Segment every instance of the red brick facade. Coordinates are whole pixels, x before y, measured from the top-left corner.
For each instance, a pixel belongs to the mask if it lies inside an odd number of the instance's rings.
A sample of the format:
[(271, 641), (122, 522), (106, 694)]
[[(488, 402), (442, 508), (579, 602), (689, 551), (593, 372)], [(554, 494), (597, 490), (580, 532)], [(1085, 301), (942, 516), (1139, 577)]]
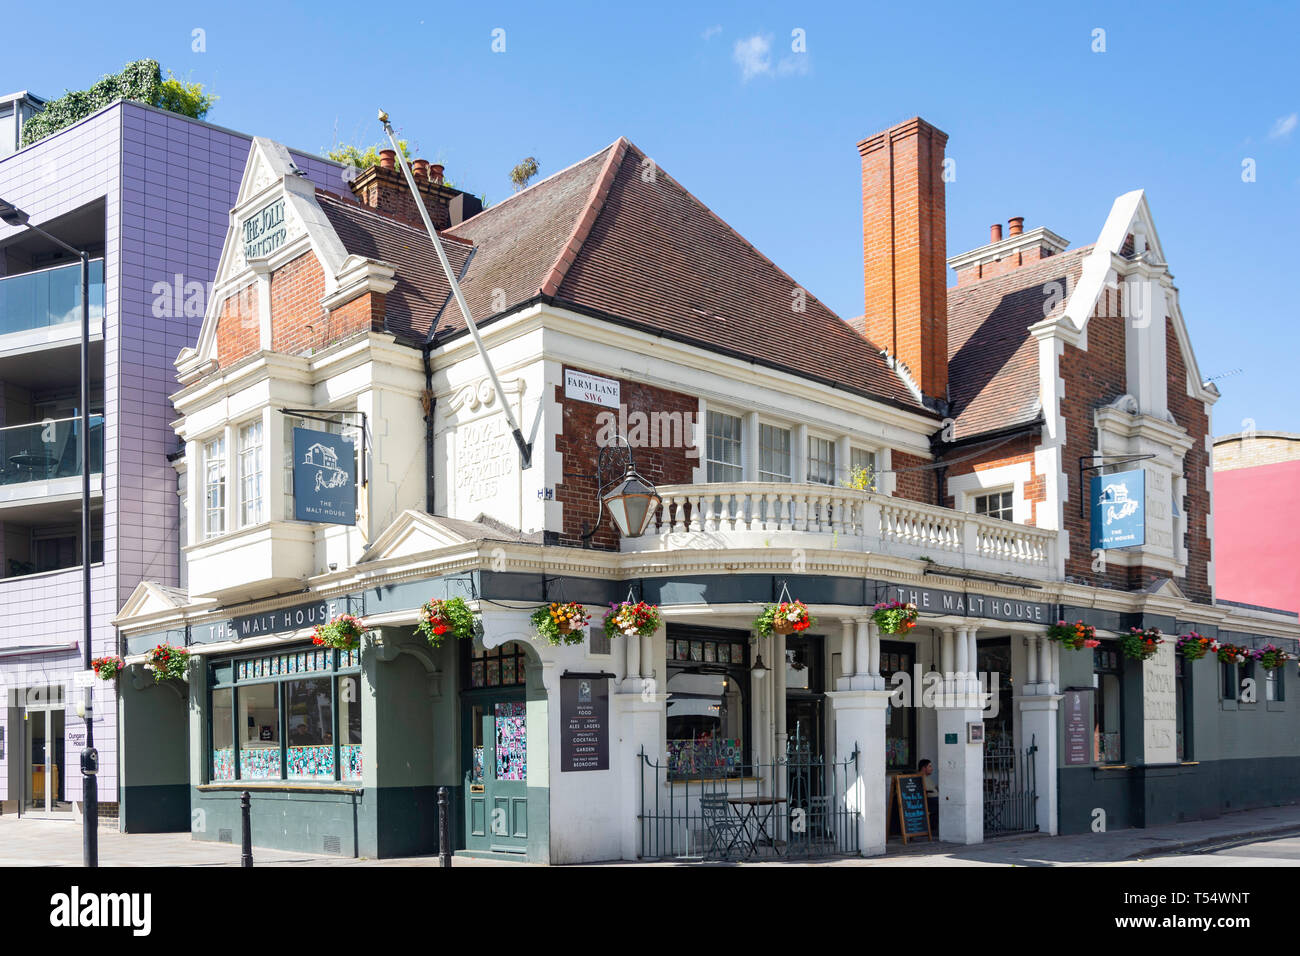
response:
[[(283, 354), (307, 354), (362, 332), (382, 331), (384, 327), (384, 295), (368, 292), (329, 312), (321, 305), (325, 294), (325, 275), (314, 254), (309, 252), (294, 259), (272, 274), (270, 285), (271, 324), (271, 350)], [(224, 368), (258, 351), (260, 347), (260, 327), (257, 298), (259, 286), (255, 283), (226, 299), (217, 328), (218, 364)]]
[(1208, 533), (1207, 516), (1210, 512), (1211, 502), (1206, 476), (1211, 457), (1206, 448), (1206, 437), (1209, 433), (1210, 423), (1203, 401), (1187, 394), (1187, 371), (1172, 319), (1166, 323), (1166, 349), (1168, 373), (1168, 407), (1176, 422), (1188, 432), (1193, 442), (1184, 459), (1186, 532), (1185, 541), (1188, 561), (1186, 581), (1179, 583), (1185, 594), (1197, 602), (1212, 603), (1208, 567), (1212, 559), (1212, 544)]
[[(1027, 524), (1037, 526), (1039, 522), (1039, 507), (1047, 501), (1045, 476), (1038, 473), (1035, 466), (1035, 450), (1039, 443), (1038, 435), (1026, 435), (996, 446), (981, 454), (968, 458), (969, 449), (960, 449), (952, 454), (954, 458), (964, 459), (948, 467), (944, 473), (945, 483), (956, 477), (1006, 465), (1026, 463), (1030, 466), (1031, 478), (1024, 486), (1023, 493), (1030, 506), (1030, 512)], [(957, 508), (955, 495), (946, 494), (944, 504), (950, 508)]]
[(896, 480), (894, 496), (929, 504), (935, 504), (937, 475), (933, 462), (923, 458), (894, 450), (891, 454), (891, 465)]
[[(620, 399), (625, 407), (630, 441), (640, 445), (636, 424), (642, 414), (647, 421), (660, 423), (645, 439), (656, 444), (634, 448), (637, 471), (657, 486), (690, 483), (701, 460), (688, 454), (699, 406), (696, 397), (620, 378)], [(563, 480), (555, 486), (556, 499), (563, 504), (563, 528), (560, 539), (562, 544), (581, 545), (584, 526), (589, 530), (599, 515), (595, 473), (604, 412), (617, 416), (617, 410), (567, 398), (563, 385), (556, 385), (556, 398), (562, 409), (562, 428), (556, 439), (556, 450), (563, 456)], [(618, 536), (607, 514), (592, 539), (592, 547), (618, 551)], [(574, 369), (607, 377), (601, 370)], [(666, 422), (681, 424), (666, 428), (661, 426)]]
[(993, 262), (973, 265), (957, 272), (957, 283), (959, 287), (979, 280), (1009, 273), (1022, 266), (1038, 262), (1053, 255), (1051, 250), (1043, 245), (1038, 247), (1020, 250)]

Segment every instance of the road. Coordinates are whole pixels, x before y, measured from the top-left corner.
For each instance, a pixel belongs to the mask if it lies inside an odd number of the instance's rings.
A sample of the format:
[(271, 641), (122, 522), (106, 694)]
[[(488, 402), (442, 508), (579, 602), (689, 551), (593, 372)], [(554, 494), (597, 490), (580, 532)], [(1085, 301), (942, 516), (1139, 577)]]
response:
[(1181, 853), (1138, 860), (1103, 864), (1099, 865), (1149, 868), (1154, 867), (1273, 867), (1300, 866), (1300, 835), (1253, 840), (1248, 842), (1232, 841)]

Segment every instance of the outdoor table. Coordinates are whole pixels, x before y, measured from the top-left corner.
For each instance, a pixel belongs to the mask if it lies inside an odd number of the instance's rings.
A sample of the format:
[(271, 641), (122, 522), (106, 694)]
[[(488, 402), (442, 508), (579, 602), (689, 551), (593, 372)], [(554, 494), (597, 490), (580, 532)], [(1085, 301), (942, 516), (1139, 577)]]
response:
[[(775, 838), (767, 831), (767, 825), (770, 821), (776, 806), (788, 802), (783, 797), (741, 796), (728, 798), (726, 802), (735, 808), (741, 819), (751, 855), (757, 853), (757, 846), (763, 836), (774, 848), (776, 843)], [(751, 824), (755, 831), (750, 835)], [(766, 809), (760, 816), (760, 808)]]
[(26, 470), (30, 476), (34, 476), (38, 469), (48, 472), (56, 463), (56, 459), (51, 455), (44, 453), (23, 453), (9, 457), (9, 462), (20, 470)]

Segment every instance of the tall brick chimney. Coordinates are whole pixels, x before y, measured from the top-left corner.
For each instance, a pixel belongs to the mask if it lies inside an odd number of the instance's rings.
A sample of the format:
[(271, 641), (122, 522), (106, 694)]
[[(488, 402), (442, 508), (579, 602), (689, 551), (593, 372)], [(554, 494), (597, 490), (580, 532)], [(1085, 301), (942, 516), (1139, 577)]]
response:
[(870, 341), (904, 363), (926, 398), (947, 400), (946, 224), (943, 161), (947, 135), (917, 116), (858, 143), (862, 167), (865, 302), (865, 334)]
[[(405, 178), (400, 168), (389, 164), (389, 149), (381, 152), (381, 164), (369, 167), (350, 183), (351, 190), (361, 204), (423, 229), (421, 217)], [(442, 230), (456, 225), (483, 210), (481, 201), (472, 195), (442, 184), (441, 165), (435, 181), (430, 164), (423, 160), (417, 160), (411, 164), (420, 194), (436, 229)]]

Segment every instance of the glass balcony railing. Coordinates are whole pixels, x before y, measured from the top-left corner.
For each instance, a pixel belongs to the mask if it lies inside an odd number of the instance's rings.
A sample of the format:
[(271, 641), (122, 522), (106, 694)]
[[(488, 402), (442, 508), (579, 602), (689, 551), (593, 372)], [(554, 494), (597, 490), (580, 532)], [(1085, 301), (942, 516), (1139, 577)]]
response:
[[(80, 437), (80, 418), (71, 418), (0, 428), (0, 486), (5, 486), (81, 475)], [(91, 473), (102, 472), (103, 448), (103, 416), (91, 415), (90, 458)]]
[[(0, 335), (45, 328), (67, 322), (79, 322), (81, 318), (81, 263), (47, 269), (0, 278)], [(103, 259), (97, 259), (89, 263), (90, 313), (92, 329), (102, 322), (105, 300)]]

